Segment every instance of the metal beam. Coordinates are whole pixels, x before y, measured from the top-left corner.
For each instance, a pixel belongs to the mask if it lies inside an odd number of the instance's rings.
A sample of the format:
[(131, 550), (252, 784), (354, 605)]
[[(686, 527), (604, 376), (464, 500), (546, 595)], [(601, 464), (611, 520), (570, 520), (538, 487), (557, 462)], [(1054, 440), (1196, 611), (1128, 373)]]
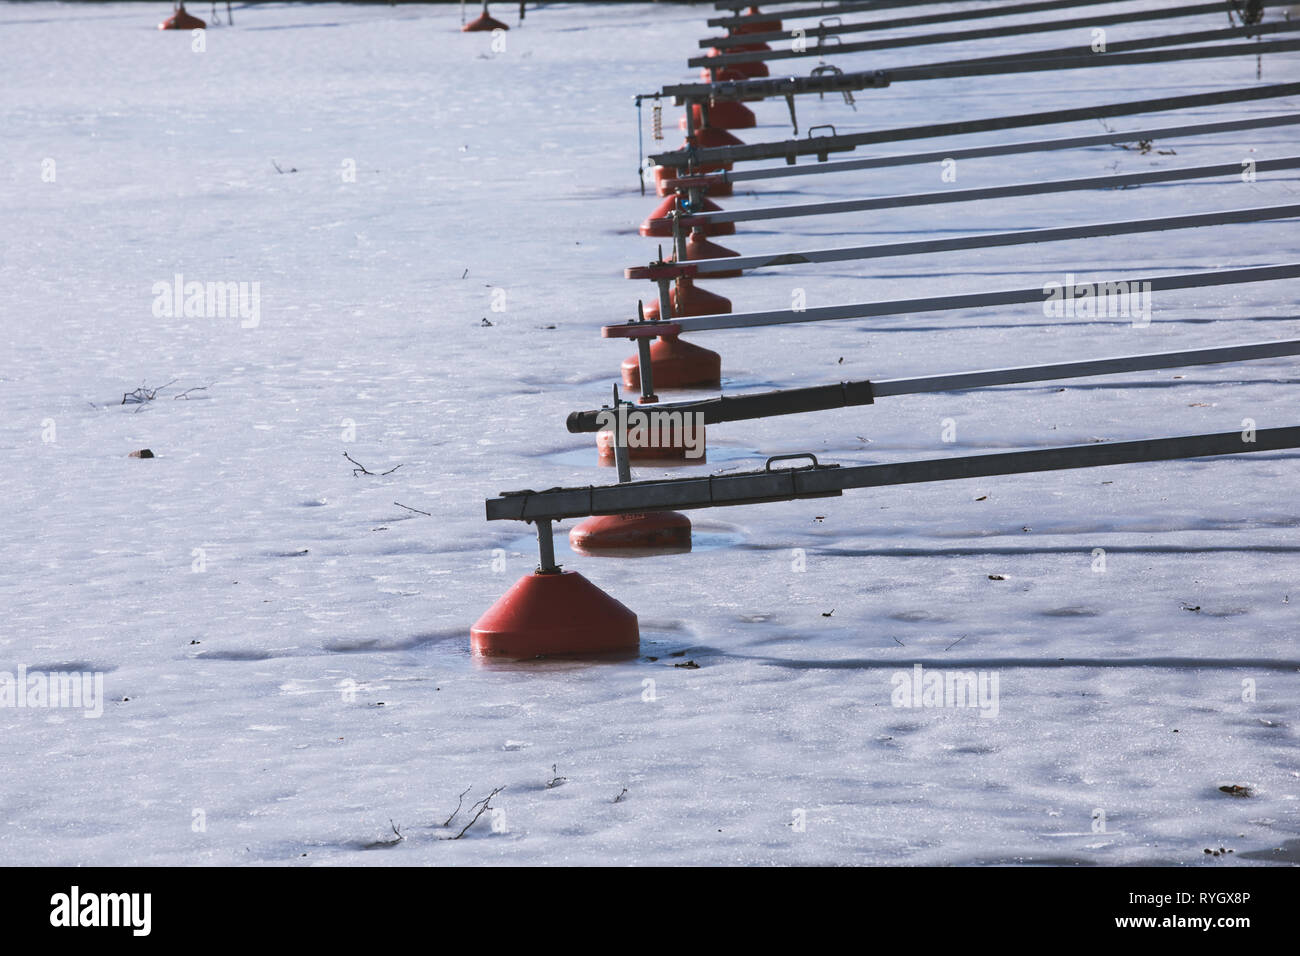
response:
[[(1044, 365), (1005, 368), (876, 381), (866, 380), (689, 401), (639, 406), (628, 414), (661, 412), (704, 416), (699, 420), (706, 425), (868, 405), (883, 397), (961, 391), (978, 388), (1165, 369), (1239, 362), (1300, 355), (1300, 338), (1210, 348), (1141, 354)], [(570, 433), (594, 433), (606, 428), (608, 409), (570, 412), (565, 423)]]
[[(662, 325), (673, 327), (675, 333), (713, 329), (738, 328), (844, 319), (853, 319), (954, 309), (974, 309), (1044, 301), (1047, 295), (1042, 286), (1035, 288), (927, 297), (923, 298), (849, 304), (807, 309), (801, 311), (785, 310), (673, 318)], [(1130, 287), (1140, 283), (1152, 291), (1168, 291), (1294, 278), (1300, 277), (1300, 261), (1278, 265), (1116, 280), (1098, 280), (1097, 285), (1107, 282), (1124, 282)], [(642, 335), (656, 323), (629, 323), (602, 327), (602, 337), (628, 337), (632, 334)]]
[[(727, 27), (743, 26), (750, 23), (776, 19), (786, 20), (849, 13), (875, 11), (913, 6), (925, 6), (944, 2), (944, 0), (876, 0), (869, 2), (841, 2), (828, 5), (803, 7), (788, 10), (736, 15), (728, 17), (714, 17), (707, 20), (708, 26)], [(741, 4), (740, 7), (729, 5), (717, 5), (715, 9), (738, 9), (749, 4)]]
[[(1091, 7), (1116, 4), (1122, 0), (1036, 0), (1036, 2), (1018, 3), (907, 17), (851, 23), (823, 24), (802, 29), (805, 38), (810, 39), (847, 34), (967, 20), (983, 19), (1080, 7)], [(790, 29), (774, 32), (736, 34), (698, 40), (700, 48), (715, 48), (721, 50), (749, 44), (782, 42), (794, 39)], [(1226, 7), (1222, 2), (1184, 8), (1196, 12), (1222, 13)], [(1266, 6), (1284, 6), (1292, 0), (1267, 0)], [(1106, 26), (1115, 21), (1104, 14), (1097, 14), (1093, 21), (1106, 16)], [(777, 14), (765, 14), (764, 19), (773, 19)], [(828, 46), (825, 52), (834, 52)]]
[[(797, 50), (794, 46), (764, 50), (745, 50), (713, 56), (696, 56), (688, 59), (688, 66), (721, 69), (740, 64), (800, 58), (835, 56), (915, 46), (934, 45), (1031, 34), (1189, 16), (1224, 11), (1226, 6), (1222, 2), (1159, 10), (1148, 10), (1114, 15), (1104, 18), (1093, 16), (1044, 23), (1038, 22), (902, 37), (888, 37), (863, 41), (825, 45), (811, 44)], [(1256, 36), (1261, 34), (1294, 30), (1297, 26), (1282, 20), (1276, 23), (1237, 26), (1107, 43), (1105, 54), (1098, 54), (1085, 45), (998, 55), (951, 62), (969, 63), (1080, 55), (1108, 56), (1118, 52)]]
[(629, 268), (624, 272), (627, 278), (657, 280), (664, 276), (706, 277), (713, 274), (778, 266), (886, 258), (983, 248), (990, 248), (1090, 238), (1112, 237), (1238, 223), (1259, 222), (1300, 217), (1300, 203), (1272, 207), (1260, 207), (1167, 217), (1004, 232), (779, 254), (704, 259)]
[(1241, 431), (1108, 443), (1065, 446), (1034, 450), (846, 467), (816, 464), (807, 467), (769, 470), (741, 473), (632, 482), (612, 485), (507, 492), (486, 501), (486, 519), (533, 521), (741, 505), (778, 501), (837, 496), (849, 489), (1159, 461), (1285, 450), (1300, 447), (1300, 426), (1260, 429), (1248, 438)]
[[(727, 222), (734, 223), (915, 206), (948, 204), (993, 199), (1001, 199), (1084, 190), (1122, 188), (1156, 183), (1223, 176), (1239, 176), (1244, 168), (1238, 163), (1144, 171), (1136, 173), (932, 192), (779, 206), (754, 209), (695, 213), (679, 218), (684, 228)], [(1258, 160), (1255, 167), (1257, 173), (1300, 168), (1300, 157), (1284, 157), (1273, 160)], [(671, 225), (671, 218), (650, 220), (653, 224)]]
[[(1089, 106), (872, 131), (860, 133), (711, 148), (685, 148), (650, 156), (652, 161), (662, 166), (685, 167), (692, 162), (702, 165), (777, 158), (784, 158), (791, 164), (798, 155), (824, 155), (831, 151), (847, 151), (862, 146), (910, 140), (933, 138), (1099, 119), (1143, 113), (1199, 108), (1300, 95), (1300, 83), (1284, 83)], [(738, 82), (710, 84), (704, 87), (740, 87)]]
[(714, 182), (729, 183), (929, 163), (951, 158), (955, 160), (1157, 140), (1300, 124), (1300, 112), (1232, 121), (1110, 132), (1083, 136), (934, 151), (822, 163), (809, 166), (783, 166), (746, 170), (726, 170), (715, 173), (668, 180), (669, 189), (688, 189), (694, 186), (706, 188)]

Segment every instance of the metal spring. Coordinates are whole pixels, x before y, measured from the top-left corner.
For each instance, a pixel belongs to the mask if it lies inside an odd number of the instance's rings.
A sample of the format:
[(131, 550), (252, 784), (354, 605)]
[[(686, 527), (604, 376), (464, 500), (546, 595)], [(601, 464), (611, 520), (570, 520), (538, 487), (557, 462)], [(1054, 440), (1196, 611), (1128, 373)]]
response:
[(663, 108), (661, 104), (655, 104), (652, 108), (652, 125), (653, 137), (656, 142), (664, 140), (662, 124), (662, 116)]

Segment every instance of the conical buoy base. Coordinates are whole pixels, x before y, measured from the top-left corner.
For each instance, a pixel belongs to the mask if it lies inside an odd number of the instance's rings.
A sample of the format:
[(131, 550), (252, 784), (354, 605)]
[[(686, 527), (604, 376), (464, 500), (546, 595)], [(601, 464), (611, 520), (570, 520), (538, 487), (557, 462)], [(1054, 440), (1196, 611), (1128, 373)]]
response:
[[(721, 314), (728, 314), (732, 312), (732, 304), (729, 299), (696, 286), (690, 277), (683, 277), (675, 284), (670, 293), (674, 317), (684, 317)], [(644, 317), (648, 320), (659, 320), (659, 305), (657, 301), (651, 301), (643, 306)]]
[[(676, 207), (676, 196), (669, 196), (656, 207), (639, 228), (640, 236), (666, 238), (672, 236), (672, 225), (669, 217)], [(698, 227), (706, 236), (735, 235), (735, 223), (728, 222), (708, 223)], [(698, 212), (719, 212), (724, 210), (705, 196), (698, 207)]]
[[(761, 61), (728, 64), (725, 71), (739, 73), (742, 78), (748, 79), (769, 77), (770, 73), (767, 64)], [(763, 42), (762, 44), (746, 44), (742, 46), (728, 48), (726, 53), (734, 53), (749, 50), (771, 49)], [(712, 69), (706, 66), (701, 72), (701, 77), (705, 83), (712, 82)], [(723, 52), (711, 47), (706, 54), (707, 58), (718, 56)]]
[(462, 28), (462, 32), (488, 32), (499, 29), (504, 31), (509, 29), (507, 25), (484, 12), (477, 18), (465, 24)]
[[(669, 169), (662, 166), (655, 166), (653, 176), (657, 195), (664, 197), (672, 195), (674, 191), (665, 184), (668, 180), (676, 178), (680, 175), (685, 175), (686, 170)], [(711, 184), (707, 190), (710, 196), (724, 198), (732, 196), (734, 192), (733, 184), (729, 182)], [(713, 167), (709, 167), (709, 171), (731, 170), (732, 164), (728, 163)], [(704, 170), (698, 169), (692, 172), (703, 174)]]
[[(652, 467), (672, 467), (707, 463), (706, 433), (705, 426), (694, 427), (693, 422), (688, 444), (682, 429), (675, 425), (664, 426), (666, 434), (653, 434), (646, 437), (646, 444), (633, 445), (629, 441), (628, 454), (630, 462)], [(613, 433), (609, 431), (597, 432), (598, 464), (603, 467), (614, 467), (616, 463)], [(656, 379), (656, 389), (660, 385)]]
[[(654, 340), (650, 347), (653, 383), (656, 389), (711, 387), (720, 385), (721, 362), (719, 353), (682, 340), (676, 336), (667, 336)], [(629, 390), (640, 391), (639, 357), (633, 354), (622, 362), (621, 371), (624, 384)], [(612, 463), (612, 445), (610, 453)]]
[(695, 129), (694, 137), (695, 145), (700, 148), (714, 148), (724, 146), (733, 146), (744, 145), (744, 142), (733, 134), (724, 129), (714, 126), (708, 126)]
[(206, 29), (206, 22), (188, 13), (182, 4), (173, 15), (159, 24), (158, 30), (181, 30)]
[[(753, 111), (738, 101), (730, 100), (720, 100), (709, 107), (709, 126), (725, 130), (754, 128), (756, 124), (756, 117)], [(693, 124), (698, 128), (704, 125), (702, 106), (693, 104)], [(686, 119), (684, 115), (678, 123), (682, 129), (686, 129)]]
[(572, 529), (569, 536), (571, 547), (578, 553), (595, 556), (623, 556), (630, 557), (689, 552), (691, 548), (691, 522), (687, 516), (676, 512), (654, 512), (642, 514), (599, 516), (586, 519)]
[(474, 654), (481, 656), (519, 658), (558, 655), (633, 653), (639, 648), (639, 628), (636, 614), (575, 571), (536, 573), (521, 578), (475, 623), (471, 631), (471, 647)]
[[(739, 253), (722, 246), (711, 241), (701, 234), (693, 230), (686, 240), (686, 260), (715, 259), (731, 257), (738, 257)], [(720, 271), (712, 271), (708, 273), (708, 278), (712, 279), (731, 278), (741, 277), (743, 273), (740, 269)], [(675, 261), (675, 256), (670, 256), (669, 261)]]
[[(729, 29), (730, 35), (738, 35), (752, 33), (782, 32), (782, 21), (778, 19), (766, 21), (754, 21), (747, 24), (735, 26)], [(761, 14), (757, 6), (751, 6), (747, 12), (750, 16)]]

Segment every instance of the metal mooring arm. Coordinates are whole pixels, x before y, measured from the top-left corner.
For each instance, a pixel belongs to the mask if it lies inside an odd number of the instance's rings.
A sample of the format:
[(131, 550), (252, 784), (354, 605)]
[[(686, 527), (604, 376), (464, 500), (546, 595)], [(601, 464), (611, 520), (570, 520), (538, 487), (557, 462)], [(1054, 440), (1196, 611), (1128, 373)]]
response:
[[(887, 379), (874, 382), (865, 380), (638, 407), (641, 411), (703, 416), (704, 425), (873, 404), (877, 397), (957, 391), (987, 387), (1202, 365), (1221, 364), (1300, 355), (1300, 338), (1247, 344), (1103, 358), (1051, 364), (959, 372), (910, 378)], [(595, 433), (612, 424), (617, 412), (613, 409), (570, 412), (566, 424), (571, 433)]]
[(640, 481), (613, 485), (507, 492), (486, 502), (486, 519), (528, 521), (714, 507), (838, 496), (846, 489), (960, 479), (1300, 448), (1300, 425), (1247, 432), (1232, 432), (1110, 443), (1064, 446), (1036, 450), (848, 467), (817, 464), (803, 467), (771, 470), (771, 460), (765, 470), (745, 473)]

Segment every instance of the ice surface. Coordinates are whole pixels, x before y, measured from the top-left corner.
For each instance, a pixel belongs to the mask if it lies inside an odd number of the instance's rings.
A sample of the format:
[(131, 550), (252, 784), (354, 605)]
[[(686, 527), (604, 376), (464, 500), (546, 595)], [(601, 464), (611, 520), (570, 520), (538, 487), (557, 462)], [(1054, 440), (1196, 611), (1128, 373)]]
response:
[[(256, 5), (206, 32), (206, 50), (154, 28), (166, 5), (0, 5), (0, 203), (4, 225), (0, 443), (6, 509), (0, 599), (0, 671), (101, 671), (107, 699), (100, 720), (66, 709), (0, 708), (0, 862), (28, 864), (1143, 863), (1238, 866), (1300, 834), (1297, 455), (1289, 453), (877, 489), (832, 499), (695, 513), (708, 549), (634, 561), (560, 557), (641, 615), (643, 658), (625, 663), (478, 665), (468, 655), (468, 627), (537, 557), (525, 526), (483, 521), (483, 499), (503, 490), (610, 481), (589, 438), (564, 431), (565, 413), (603, 403), (628, 346), (599, 338), (599, 325), (628, 318), (649, 287), (622, 279), (622, 267), (652, 259), (656, 242), (635, 235), (657, 198), (638, 194), (634, 95), (689, 77), (706, 6), (546, 4), (493, 51), (489, 34), (461, 35), (455, 6)], [(884, 400), (874, 407), (710, 427), (711, 471), (802, 450), (845, 464), (1121, 439), (1298, 424), (1294, 361), (1272, 361)], [(901, 376), (1297, 336), (1293, 281), (1157, 295), (1153, 323), (1044, 318), (1036, 305), (696, 335), (722, 354), (727, 391)], [(787, 307), (800, 287), (809, 306), (1099, 278), (1293, 261), (1294, 222), (760, 271), (706, 284), (744, 310)], [(751, 254), (1296, 202), (1298, 177), (1290, 173), (742, 225), (723, 245)], [(827, 122), (845, 132), (1244, 86), (1256, 82), (1253, 59), (905, 84), (857, 94), (856, 113), (836, 98), (799, 98), (800, 129)], [(941, 183), (939, 164), (757, 182), (721, 204), (729, 209), (1296, 155), (1294, 128), (1157, 142), (1177, 155), (1102, 148), (961, 162), (956, 184)], [(186, 280), (260, 282), (260, 321), (154, 316), (154, 283)], [(997, 675), (999, 710), (895, 708), (892, 677), (914, 667)], [(847, 70), (1088, 42), (1086, 36), (1053, 34), (840, 58)], [(1118, 130), (1276, 113), (1300, 106), (1297, 98), (1107, 121)], [(1098, 122), (883, 147), (870, 155), (1100, 131)], [(505, 787), (463, 840), (442, 826), (466, 788), (465, 806)], [(785, 104), (761, 102), (747, 143), (787, 137)], [(1217, 16), (1110, 30), (1111, 40), (1224, 24)], [(1267, 57), (1264, 82), (1297, 79), (1300, 56)], [(123, 393), (175, 381), (151, 403), (121, 405)], [(677, 110), (666, 109), (667, 148), (678, 144)], [(375, 474), (354, 476), (345, 451)]]

